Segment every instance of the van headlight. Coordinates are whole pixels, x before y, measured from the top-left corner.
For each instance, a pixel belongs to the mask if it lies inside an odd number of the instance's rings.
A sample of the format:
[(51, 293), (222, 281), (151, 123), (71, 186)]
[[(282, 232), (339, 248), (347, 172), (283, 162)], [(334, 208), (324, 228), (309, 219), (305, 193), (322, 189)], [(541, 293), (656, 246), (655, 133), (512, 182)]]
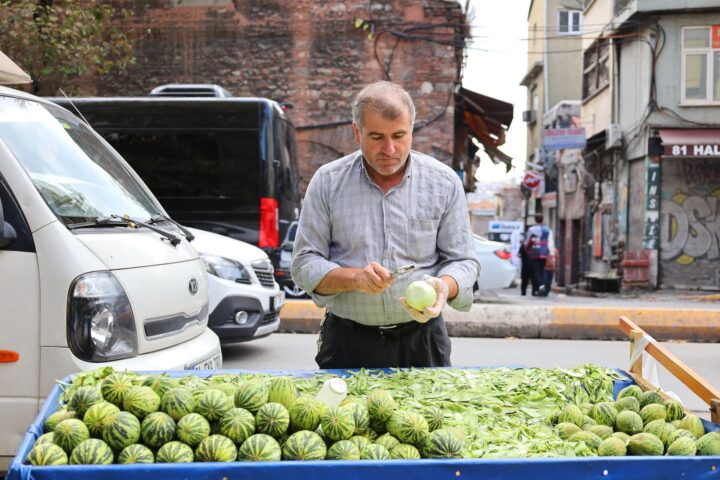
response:
[(96, 362), (116, 360), (136, 356), (138, 352), (137, 337), (134, 317), (129, 300), (122, 287), (111, 272), (94, 272), (79, 276), (72, 282), (69, 293), (67, 329), (68, 344), (74, 355), (83, 361)]
[(202, 253), (199, 254), (205, 265), (207, 272), (215, 276), (228, 280), (240, 283), (250, 284), (252, 280), (248, 271), (241, 263), (234, 260), (219, 256)]

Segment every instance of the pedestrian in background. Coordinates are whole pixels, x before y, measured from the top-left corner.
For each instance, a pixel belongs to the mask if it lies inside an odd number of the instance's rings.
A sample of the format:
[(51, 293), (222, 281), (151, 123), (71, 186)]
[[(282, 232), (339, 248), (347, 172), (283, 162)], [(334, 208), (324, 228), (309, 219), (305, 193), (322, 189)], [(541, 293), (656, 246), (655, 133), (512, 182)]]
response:
[(538, 213), (534, 216), (536, 224), (529, 228), (526, 235), (525, 249), (529, 260), (533, 294), (535, 296), (547, 296), (549, 292), (549, 287), (545, 283), (545, 265), (550, 252), (554, 250), (554, 243), (551, 229), (543, 223), (544, 219), (542, 213)]
[[(316, 360), (320, 368), (434, 367), (450, 365), (451, 345), (441, 313), (446, 303), (457, 310), (469, 311), (473, 300), (472, 287), (478, 277), (480, 267), (475, 256), (473, 237), (462, 183), (454, 171), (434, 158), (411, 150), (415, 109), (410, 95), (398, 85), (388, 82), (378, 82), (365, 87), (357, 96), (353, 105), (353, 131), (360, 150), (319, 168), (311, 180), (305, 196), (294, 246), (291, 273), (295, 283), (309, 293), (316, 305), (328, 309), (320, 330)], [(423, 279), (435, 289), (437, 302), (421, 311), (409, 307), (402, 297), (409, 282)], [(416, 266), (414, 273), (393, 279), (390, 270), (411, 264)]]

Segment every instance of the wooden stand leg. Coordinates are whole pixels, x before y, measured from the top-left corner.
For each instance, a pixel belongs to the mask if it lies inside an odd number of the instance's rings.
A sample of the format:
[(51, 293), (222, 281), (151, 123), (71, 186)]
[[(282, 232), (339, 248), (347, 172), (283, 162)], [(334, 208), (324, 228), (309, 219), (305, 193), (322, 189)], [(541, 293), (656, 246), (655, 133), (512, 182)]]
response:
[(715, 423), (720, 423), (720, 399), (715, 398), (711, 400), (710, 410), (711, 416), (711, 421)]
[[(639, 342), (643, 335), (642, 330), (632, 330), (631, 333), (630, 354), (631, 359)], [(636, 361), (630, 367), (630, 372), (637, 375), (642, 376), (642, 355), (640, 355)]]

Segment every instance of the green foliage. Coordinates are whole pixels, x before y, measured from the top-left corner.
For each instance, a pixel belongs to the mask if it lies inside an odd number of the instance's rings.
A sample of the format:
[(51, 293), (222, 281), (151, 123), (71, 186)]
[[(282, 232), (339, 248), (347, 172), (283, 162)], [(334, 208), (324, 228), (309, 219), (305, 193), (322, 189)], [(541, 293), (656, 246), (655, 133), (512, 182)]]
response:
[[(87, 75), (105, 75), (115, 71), (121, 71), (135, 61), (130, 40), (119, 26), (129, 13), (123, 8), (117, 8), (105, 2), (96, 2), (69, 0), (40, 1), (36, 0), (0, 0), (0, 49), (31, 75), (34, 81), (33, 93), (52, 94), (67, 80)], [(68, 88), (75, 93), (83, 93), (82, 88)]]

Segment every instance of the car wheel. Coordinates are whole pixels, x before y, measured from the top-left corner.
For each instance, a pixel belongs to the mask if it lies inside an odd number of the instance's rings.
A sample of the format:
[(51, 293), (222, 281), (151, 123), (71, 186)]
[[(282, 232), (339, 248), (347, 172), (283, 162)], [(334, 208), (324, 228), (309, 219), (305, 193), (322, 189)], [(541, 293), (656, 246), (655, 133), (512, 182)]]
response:
[(293, 283), (292, 286), (285, 285), (283, 287), (287, 297), (296, 298), (303, 298), (307, 296), (305, 291)]

